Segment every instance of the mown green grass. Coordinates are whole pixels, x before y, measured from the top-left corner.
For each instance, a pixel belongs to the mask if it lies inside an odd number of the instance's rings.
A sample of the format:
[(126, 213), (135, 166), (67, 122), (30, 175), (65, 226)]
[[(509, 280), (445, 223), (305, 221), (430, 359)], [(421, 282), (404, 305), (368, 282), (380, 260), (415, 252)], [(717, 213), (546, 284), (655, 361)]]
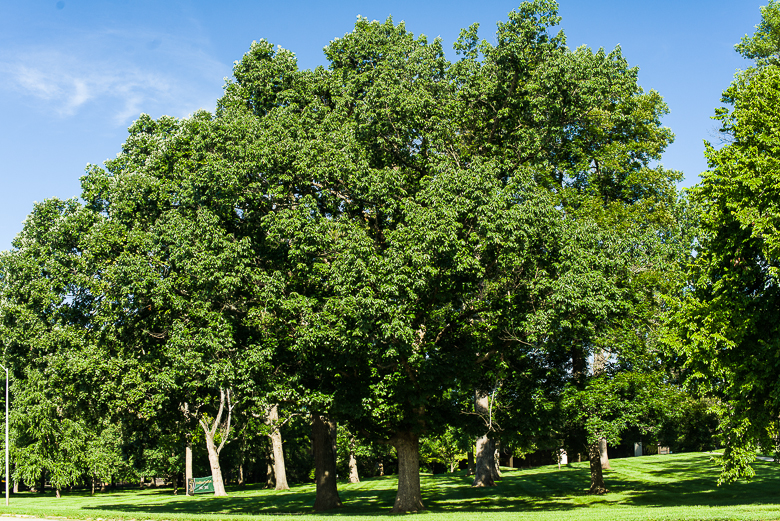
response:
[[(471, 479), (460, 473), (422, 476), (423, 498), (427, 510), (416, 515), (438, 520), (478, 520), (531, 519), (537, 520), (754, 519), (780, 519), (780, 466), (770, 462), (755, 462), (756, 476), (751, 482), (716, 487), (718, 468), (711, 462), (709, 454), (695, 453), (612, 460), (612, 469), (604, 473), (610, 492), (602, 496), (588, 496), (589, 474), (587, 463), (576, 463), (560, 468), (550, 466), (524, 470), (506, 470), (498, 486), (493, 488), (470, 488)], [(299, 485), (286, 492), (277, 492), (252, 486), (242, 489), (228, 489), (229, 497), (224, 498), (202, 495), (192, 498), (172, 495), (170, 489), (113, 492), (92, 495), (76, 491), (57, 500), (52, 494), (42, 495), (27, 493), (13, 495), (10, 508), (0, 507), (0, 512), (7, 513), (97, 520), (102, 519), (234, 521), (277, 519), (282, 515), (294, 515), (297, 520), (346, 516), (352, 521), (388, 514), (395, 496), (396, 481), (395, 475), (365, 480), (358, 484), (339, 483), (339, 489), (344, 507), (331, 512), (317, 514), (313, 512), (314, 485)]]

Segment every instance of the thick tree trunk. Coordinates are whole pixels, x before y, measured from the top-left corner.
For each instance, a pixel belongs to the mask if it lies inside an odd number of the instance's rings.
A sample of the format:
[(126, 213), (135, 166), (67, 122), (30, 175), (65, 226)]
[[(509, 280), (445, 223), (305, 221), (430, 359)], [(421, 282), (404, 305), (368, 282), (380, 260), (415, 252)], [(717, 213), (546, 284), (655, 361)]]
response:
[(267, 412), (267, 422), (272, 428), (270, 436), (272, 445), (275, 486), (275, 490), (290, 490), (287, 482), (281, 433), (278, 427), (279, 419), (277, 406), (273, 405)]
[(192, 444), (190, 435), (186, 437), (185, 457), (185, 490), (187, 495), (190, 495), (190, 481), (193, 477)]
[(349, 456), (348, 464), (349, 470), (349, 483), (358, 483), (360, 482), (354, 448), (355, 446), (355, 439), (353, 435), (350, 440), (349, 449), (350, 449)]
[(590, 444), (588, 448), (589, 452), (590, 468), (590, 472), (591, 480), (589, 494), (603, 494), (608, 492), (604, 483), (601, 464), (601, 460), (598, 440), (597, 442)]
[(13, 493), (16, 494), (19, 492), (19, 484), (18, 480), (14, 480), (13, 487)]
[(336, 462), (333, 450), (332, 434), (335, 423), (316, 413), (312, 413), (312, 436), (315, 465), (316, 498), (314, 506), (315, 510), (320, 511), (328, 510), (342, 506), (337, 489), (336, 474)]
[(41, 472), (40, 483), (40, 488), (39, 492), (42, 494), (45, 494), (45, 490), (46, 476), (45, 470)]
[(414, 512), (424, 509), (421, 496), (419, 468), (419, 436), (411, 432), (398, 432), (390, 441), (397, 451), (398, 461), (398, 490), (392, 512), (396, 513), (413, 511)]
[(494, 475), (495, 471), (494, 444), (489, 437), (491, 426), (489, 394), (479, 390), (475, 391), (475, 411), (486, 420), (488, 431), (477, 439), (476, 448), (476, 458), (475, 477), (472, 486), (477, 487), (495, 486), (495, 479)]
[(493, 475), (495, 469), (493, 452), (493, 445), (490, 439), (486, 434), (477, 439), (475, 475), (472, 486), (479, 487), (495, 486), (495, 481)]
[(601, 464), (602, 469), (610, 469), (609, 459), (608, 454), (608, 447), (607, 442), (605, 438), (600, 438), (599, 441), (600, 458)]
[(214, 433), (204, 429), (205, 439), (211, 471), (215, 497), (216, 496), (227, 496), (224, 484), (219, 461), (219, 454), (216, 446), (214, 442)]

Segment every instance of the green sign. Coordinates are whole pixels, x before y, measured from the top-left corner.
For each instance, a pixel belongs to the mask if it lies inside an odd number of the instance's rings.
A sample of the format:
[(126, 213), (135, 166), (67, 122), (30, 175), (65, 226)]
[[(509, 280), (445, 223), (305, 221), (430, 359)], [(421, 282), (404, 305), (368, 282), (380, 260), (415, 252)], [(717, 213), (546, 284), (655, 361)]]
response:
[(190, 479), (187, 485), (187, 494), (190, 495), (205, 493), (214, 493), (213, 480), (211, 476), (209, 477), (194, 478)]

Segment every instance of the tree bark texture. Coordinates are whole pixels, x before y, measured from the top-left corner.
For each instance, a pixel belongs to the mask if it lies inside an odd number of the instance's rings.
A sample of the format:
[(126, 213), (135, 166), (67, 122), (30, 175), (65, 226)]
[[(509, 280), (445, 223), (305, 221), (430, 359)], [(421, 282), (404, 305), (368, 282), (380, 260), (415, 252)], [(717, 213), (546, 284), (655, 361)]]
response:
[(415, 512), (424, 509), (421, 496), (419, 468), (419, 436), (412, 432), (398, 432), (390, 441), (397, 451), (398, 461), (398, 489), (394, 505), (392, 509), (392, 513), (409, 512)]
[(355, 445), (355, 439), (353, 435), (350, 440), (349, 449), (349, 459), (348, 463), (349, 471), (349, 483), (358, 483), (360, 482), (355, 453), (354, 449)]
[(607, 491), (603, 478), (599, 445), (598, 441), (588, 445), (590, 465), (590, 472), (591, 480), (589, 494), (605, 494)]
[(317, 413), (312, 413), (312, 437), (315, 466), (316, 497), (314, 506), (315, 510), (320, 511), (328, 510), (342, 506), (337, 489), (336, 472), (336, 461), (334, 456), (332, 434), (336, 423)]
[(600, 458), (601, 464), (602, 469), (611, 469), (609, 461), (607, 440), (604, 438), (600, 438), (599, 441)]
[(271, 452), (268, 457), (266, 461), (266, 488), (274, 488), (274, 469), (272, 461), (273, 461), (273, 453)]
[(282, 439), (279, 427), (278, 407), (274, 405), (267, 410), (267, 423), (273, 428), (270, 435), (273, 455), (272, 461), (273, 461), (275, 485), (275, 490), (290, 490), (286, 478), (286, 474), (283, 449)]
[(493, 441), (486, 434), (477, 439), (476, 462), (474, 478), (472, 486), (477, 487), (482, 487), (495, 486), (496, 475), (494, 451)]
[(492, 452), (492, 463), (491, 467), (493, 480), (495, 481), (501, 479), (500, 468), (500, 458), (499, 443), (495, 440), (491, 438)]
[[(337, 454), (337, 442), (338, 436), (337, 421), (329, 421), (331, 422), (326, 422), (329, 426), (329, 431), (331, 443), (331, 448), (333, 455), (333, 460), (337, 466), (338, 455)], [(323, 419), (324, 420), (328, 419), (325, 416)]]
[(488, 418), (487, 421), (488, 432), (477, 439), (476, 446), (476, 461), (474, 479), (472, 486), (479, 487), (495, 486), (495, 481), (494, 474), (495, 470), (494, 445), (489, 436), (490, 430), (490, 421), (489, 417), (490, 413), (489, 394), (478, 390), (475, 394), (475, 406), (476, 412), (484, 418)]
[(214, 434), (204, 430), (205, 432), (205, 438), (214, 489), (214, 496), (226, 496), (227, 494), (224, 485), (219, 460), (219, 455), (214, 440)]
[(467, 454), (468, 464), (467, 471), (467, 475), (474, 475), (476, 470), (475, 462), (474, 457), (474, 452), (470, 450)]

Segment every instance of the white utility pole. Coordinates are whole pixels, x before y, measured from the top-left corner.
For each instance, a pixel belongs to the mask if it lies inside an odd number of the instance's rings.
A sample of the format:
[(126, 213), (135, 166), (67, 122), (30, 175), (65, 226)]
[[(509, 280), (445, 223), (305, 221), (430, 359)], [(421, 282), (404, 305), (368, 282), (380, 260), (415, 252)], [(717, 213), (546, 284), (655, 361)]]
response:
[(5, 386), (5, 394), (6, 398), (5, 403), (5, 477), (6, 475), (5, 484), (5, 488), (6, 506), (9, 506), (9, 487), (10, 479), (9, 448), (9, 376), (8, 367), (2, 366), (6, 373)]

